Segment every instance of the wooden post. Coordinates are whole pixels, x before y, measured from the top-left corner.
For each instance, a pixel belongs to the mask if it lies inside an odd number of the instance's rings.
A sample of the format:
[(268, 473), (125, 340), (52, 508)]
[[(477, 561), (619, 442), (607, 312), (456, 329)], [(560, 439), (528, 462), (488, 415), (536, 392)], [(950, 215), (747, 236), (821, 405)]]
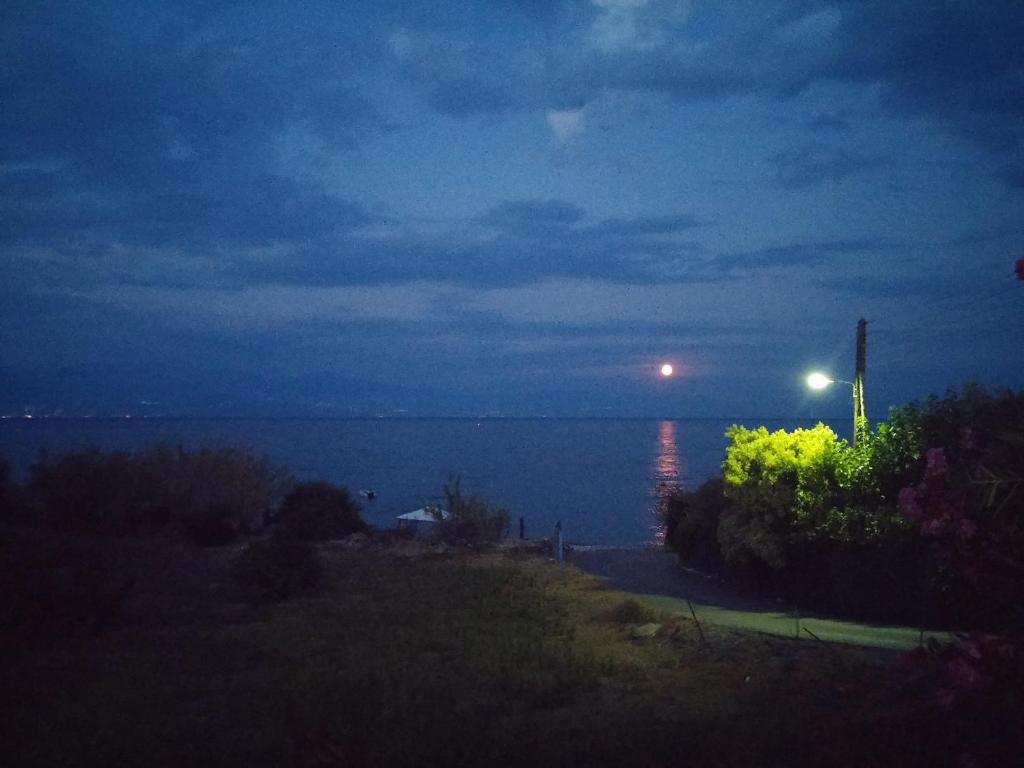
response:
[(553, 552), (556, 562), (561, 563), (564, 559), (564, 554), (562, 528), (561, 521), (558, 521), (555, 527), (553, 539)]
[(525, 539), (525, 521), (524, 517), (519, 517), (519, 539), (521, 540)]
[(868, 428), (866, 409), (865, 382), (866, 372), (866, 320), (862, 318), (858, 321), (857, 328), (856, 361), (856, 369), (853, 387), (854, 412), (853, 441), (855, 447), (858, 442), (858, 438), (862, 438)]
[(687, 604), (690, 610), (691, 615), (698, 632), (702, 648), (704, 645), (710, 649), (710, 645), (707, 641), (693, 607), (692, 603), (688, 597), (687, 599)]

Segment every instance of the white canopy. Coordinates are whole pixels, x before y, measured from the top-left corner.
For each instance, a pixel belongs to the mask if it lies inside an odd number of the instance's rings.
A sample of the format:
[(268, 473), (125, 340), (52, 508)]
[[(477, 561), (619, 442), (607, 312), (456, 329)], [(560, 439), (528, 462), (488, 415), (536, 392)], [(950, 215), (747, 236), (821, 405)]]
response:
[[(425, 508), (422, 508), (400, 515), (396, 518), (400, 520), (431, 522), (436, 522), (435, 516)], [(449, 512), (442, 509), (440, 512), (442, 519), (447, 519), (449, 516)]]

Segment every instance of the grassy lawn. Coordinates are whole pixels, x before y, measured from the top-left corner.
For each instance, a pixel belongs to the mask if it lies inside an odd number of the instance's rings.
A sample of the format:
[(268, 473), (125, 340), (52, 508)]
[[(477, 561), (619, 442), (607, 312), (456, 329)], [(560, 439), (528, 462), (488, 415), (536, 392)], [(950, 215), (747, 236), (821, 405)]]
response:
[[(760, 636), (722, 627), (705, 627), (706, 645), (690, 620), (603, 589), (592, 577), (527, 556), (493, 554), (411, 558), (380, 552), (331, 551), (325, 584), (312, 595), (257, 609), (241, 604), (224, 579), (232, 552), (203, 550), (201, 568), (176, 551), (144, 558), (160, 570), (143, 579), (122, 623), (97, 633), (7, 651), (0, 663), (0, 738), (10, 766), (68, 766), (651, 765), (944, 765), (955, 761), (955, 730), (939, 721), (892, 653)], [(146, 610), (147, 588), (192, 579), (189, 589), (163, 591), (161, 610)], [(637, 626), (659, 624), (650, 638)]]
[[(799, 617), (791, 613), (732, 610), (720, 607), (692, 603), (693, 611), (700, 622), (722, 627), (729, 627), (782, 637), (798, 637), (805, 640), (817, 639), (822, 641), (896, 650), (912, 650), (933, 640), (940, 643), (954, 642), (955, 638), (951, 633), (939, 631), (923, 631), (914, 628), (874, 625), (813, 617)], [(690, 616), (690, 605), (682, 599), (658, 595), (637, 595), (638, 599), (653, 609), (677, 616)]]

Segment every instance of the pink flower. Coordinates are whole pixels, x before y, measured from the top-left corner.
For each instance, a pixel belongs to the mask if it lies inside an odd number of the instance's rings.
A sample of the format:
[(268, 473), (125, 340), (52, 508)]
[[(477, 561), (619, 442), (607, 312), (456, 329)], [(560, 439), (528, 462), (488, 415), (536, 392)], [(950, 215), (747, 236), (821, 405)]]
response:
[(938, 688), (934, 694), (934, 698), (937, 705), (942, 709), (947, 711), (952, 709), (955, 702), (955, 695), (952, 690), (945, 688)]
[(900, 490), (898, 498), (898, 506), (901, 513), (910, 520), (917, 523), (922, 518), (923, 514), (918, 502), (918, 497), (916, 489), (912, 486), (907, 486)]
[(961, 431), (961, 436), (960, 445), (963, 450), (972, 450), (978, 447), (976, 435), (975, 431), (969, 426), (965, 426)]
[(982, 657), (982, 653), (981, 646), (978, 640), (974, 639), (970, 639), (961, 641), (961, 651), (966, 655), (976, 660), (980, 660)]
[(969, 690), (978, 687), (982, 679), (981, 675), (975, 666), (967, 659), (963, 657), (958, 657), (949, 662), (946, 667), (947, 675), (950, 681), (954, 686), (963, 690)]
[(943, 476), (948, 468), (948, 466), (943, 447), (929, 449), (926, 454), (926, 465), (925, 478), (934, 478)]

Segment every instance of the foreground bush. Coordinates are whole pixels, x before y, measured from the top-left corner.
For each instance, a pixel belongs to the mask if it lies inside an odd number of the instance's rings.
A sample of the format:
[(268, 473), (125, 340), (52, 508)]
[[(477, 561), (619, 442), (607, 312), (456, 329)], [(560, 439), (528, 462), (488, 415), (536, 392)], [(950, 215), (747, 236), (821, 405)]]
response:
[(1024, 628), (1024, 415), (1024, 393), (1007, 392), (994, 396), (974, 386), (961, 393), (954, 391), (941, 400), (936, 398), (914, 406), (919, 423), (924, 457), (918, 464), (918, 475), (899, 492), (900, 509), (935, 554), (941, 570), (940, 585), (947, 600), (975, 625)]
[(251, 542), (242, 552), (236, 564), (235, 571), (236, 578), (253, 602), (268, 602), (285, 600), (318, 584), (322, 573), (322, 565), (316, 545), (278, 534), (268, 539)]
[(297, 485), (286, 497), (280, 509), (278, 517), (281, 528), (289, 536), (308, 541), (336, 539), (355, 533), (366, 532), (369, 528), (360, 516), (360, 507), (352, 498), (347, 489), (324, 482), (308, 482)]
[(707, 568), (706, 550), (712, 528), (724, 567), (762, 589), (784, 595), (802, 607), (842, 611), (852, 616), (919, 623), (997, 628), (1024, 627), (1024, 425), (1024, 394), (1009, 391), (996, 395), (974, 386), (892, 410), (888, 422), (859, 436), (857, 446), (849, 446), (824, 425), (790, 432), (732, 426), (721, 478), (696, 491), (673, 494), (665, 505), (667, 541), (687, 563)]
[(179, 447), (158, 446), (136, 454), (123, 451), (103, 452), (93, 447), (54, 456), (43, 453), (32, 466), (26, 493), (29, 503), (43, 522), (61, 531), (125, 535), (160, 529), (170, 525), (195, 542), (208, 545), (228, 543), (241, 534), (260, 527), (292, 481), (287, 473), (264, 458), (233, 449), (202, 449), (191, 453)]
[(10, 465), (4, 456), (0, 456), (0, 522), (10, 514), (10, 500), (8, 494), (8, 486), (10, 474)]
[(62, 537), (32, 529), (5, 528), (0, 539), (0, 607), (0, 647), (18, 647), (94, 632), (118, 619), (133, 584), (131, 569), (122, 558), (116, 544), (108, 540)]

